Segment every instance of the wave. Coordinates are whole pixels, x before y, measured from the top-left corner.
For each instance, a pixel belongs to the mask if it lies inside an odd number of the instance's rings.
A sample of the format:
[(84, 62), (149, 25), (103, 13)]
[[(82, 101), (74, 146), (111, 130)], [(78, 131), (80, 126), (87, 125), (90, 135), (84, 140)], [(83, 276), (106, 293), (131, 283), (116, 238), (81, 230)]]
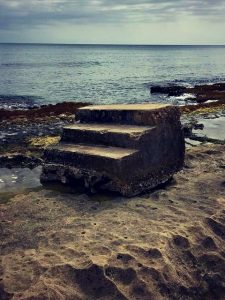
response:
[(22, 63), (17, 62), (9, 63), (4, 63), (0, 64), (0, 66), (10, 68), (31, 68), (50, 67), (59, 67), (57, 66), (64, 67), (72, 67), (70, 68), (79, 67), (84, 67), (101, 66), (101, 63), (97, 61), (89, 61), (87, 62), (53, 62), (49, 63), (42, 62), (36, 63), (20, 62)]
[(149, 88), (154, 85), (160, 85), (164, 86), (171, 85), (177, 85), (187, 87), (193, 87), (196, 85), (210, 85), (220, 82), (218, 83), (222, 83), (225, 82), (225, 77), (219, 76), (214, 76), (209, 78), (207, 77), (197, 78), (193, 76), (194, 77), (184, 77), (181, 79), (175, 79), (168, 81), (169, 80), (154, 81), (148, 82), (144, 82), (143, 85), (144, 87)]
[(0, 95), (0, 108), (5, 109), (22, 109), (35, 108), (40, 106), (40, 100), (44, 100), (42, 99), (44, 98), (31, 95)]

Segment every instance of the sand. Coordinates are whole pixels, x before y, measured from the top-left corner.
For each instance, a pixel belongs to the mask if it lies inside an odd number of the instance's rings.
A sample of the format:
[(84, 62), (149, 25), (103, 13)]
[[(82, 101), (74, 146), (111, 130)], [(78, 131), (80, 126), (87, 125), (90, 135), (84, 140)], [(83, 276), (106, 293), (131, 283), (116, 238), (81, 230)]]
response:
[(150, 193), (129, 199), (113, 195), (101, 195), (89, 196), (83, 193), (70, 193), (65, 190), (44, 189), (15, 196), (10, 202), (0, 205), (1, 231), (0, 282), (0, 299), (72, 299), (104, 300), (137, 299), (143, 300), (178, 299), (225, 299), (225, 146), (200, 146), (188, 151), (184, 170), (175, 176), (171, 182)]

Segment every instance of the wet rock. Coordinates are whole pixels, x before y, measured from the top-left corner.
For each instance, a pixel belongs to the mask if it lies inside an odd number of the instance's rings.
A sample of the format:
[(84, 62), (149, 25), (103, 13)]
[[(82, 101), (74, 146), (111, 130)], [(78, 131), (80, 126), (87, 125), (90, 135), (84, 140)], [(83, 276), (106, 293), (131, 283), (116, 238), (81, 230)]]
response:
[(193, 120), (188, 120), (183, 122), (182, 127), (184, 134), (185, 138), (190, 138), (193, 134), (193, 130), (203, 130), (204, 126), (203, 124), (197, 122), (199, 121), (195, 119), (191, 119)]
[(182, 86), (174, 85), (162, 86), (156, 85), (158, 86), (152, 86), (150, 90), (152, 94), (153, 93), (157, 93), (166, 94), (169, 96), (180, 96), (184, 93), (186, 92), (186, 87)]
[(42, 159), (36, 157), (23, 155), (21, 154), (16, 154), (12, 155), (4, 155), (0, 156), (0, 167), (3, 168), (28, 168), (32, 169), (42, 164)]
[(43, 119), (44, 117), (51, 116), (58, 116), (63, 114), (65, 115), (69, 115), (74, 114), (77, 110), (79, 108), (87, 105), (88, 104), (77, 102), (79, 103), (73, 102), (65, 102), (61, 103), (45, 105), (42, 105), (41, 107), (29, 109), (13, 109), (15, 110), (0, 109), (0, 121), (18, 118), (26, 118), (33, 121), (35, 117), (36, 118)]
[(193, 94), (196, 98), (191, 98), (192, 102), (194, 100), (198, 103), (204, 103), (209, 100), (222, 101), (224, 104), (225, 98), (225, 84), (223, 83), (215, 83), (217, 84), (210, 85), (204, 84), (206, 85), (197, 85), (193, 87), (187, 87), (176, 85), (167, 85), (163, 86), (157, 85), (150, 88), (151, 93), (157, 93), (166, 94), (169, 96), (180, 96), (184, 94), (185, 93), (189, 94)]

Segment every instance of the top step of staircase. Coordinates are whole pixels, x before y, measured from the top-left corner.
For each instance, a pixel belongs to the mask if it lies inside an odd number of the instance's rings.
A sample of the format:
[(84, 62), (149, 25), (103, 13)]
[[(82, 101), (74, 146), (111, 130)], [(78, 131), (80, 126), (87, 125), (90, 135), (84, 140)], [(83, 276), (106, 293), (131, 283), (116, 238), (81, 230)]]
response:
[(144, 104), (120, 104), (102, 105), (92, 105), (80, 108), (80, 110), (89, 110), (93, 111), (94, 110), (101, 110), (110, 111), (114, 110), (119, 111), (137, 111), (146, 110), (150, 111), (160, 109), (165, 107), (172, 106), (168, 104), (154, 103), (146, 103)]
[(143, 125), (147, 125), (154, 126), (158, 124), (163, 123), (178, 122), (180, 115), (178, 107), (166, 104), (155, 103), (153, 104), (126, 104), (104, 105), (96, 105), (83, 107), (79, 109), (76, 115), (76, 120), (80, 120), (81, 123), (111, 123), (124, 124)]

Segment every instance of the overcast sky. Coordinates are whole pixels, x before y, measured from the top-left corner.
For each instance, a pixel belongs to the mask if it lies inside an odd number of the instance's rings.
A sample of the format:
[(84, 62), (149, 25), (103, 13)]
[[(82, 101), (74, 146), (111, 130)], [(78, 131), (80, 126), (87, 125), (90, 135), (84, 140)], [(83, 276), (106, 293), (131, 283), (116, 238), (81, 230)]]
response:
[(0, 0), (0, 42), (79, 43), (141, 44), (225, 44), (225, 0)]

